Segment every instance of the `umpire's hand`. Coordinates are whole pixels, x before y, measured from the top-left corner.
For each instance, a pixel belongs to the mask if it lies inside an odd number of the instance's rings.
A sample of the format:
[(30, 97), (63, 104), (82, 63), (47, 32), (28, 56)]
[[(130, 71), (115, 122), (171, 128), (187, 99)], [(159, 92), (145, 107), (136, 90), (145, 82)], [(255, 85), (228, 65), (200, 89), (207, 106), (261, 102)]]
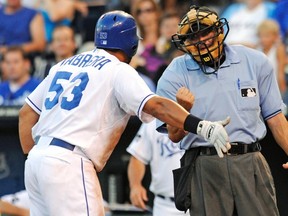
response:
[(176, 94), (176, 99), (178, 103), (179, 104), (183, 107), (189, 112), (191, 109), (194, 103), (195, 99), (194, 95), (191, 93), (189, 89), (185, 87), (180, 87), (182, 88), (179, 88)]

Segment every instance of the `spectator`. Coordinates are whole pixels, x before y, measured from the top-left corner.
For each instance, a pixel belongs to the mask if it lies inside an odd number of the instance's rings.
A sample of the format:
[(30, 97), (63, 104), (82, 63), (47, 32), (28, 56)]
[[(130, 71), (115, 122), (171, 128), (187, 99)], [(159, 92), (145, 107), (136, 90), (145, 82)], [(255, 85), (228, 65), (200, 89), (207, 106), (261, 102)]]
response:
[(6, 6), (0, 7), (0, 55), (10, 46), (15, 46), (13, 45), (21, 46), (26, 53), (28, 54), (40, 52), (44, 50), (46, 45), (45, 42), (45, 34), (43, 17), (36, 10), (28, 8), (22, 6), (21, 0), (7, 0)]
[(7, 80), (0, 84), (0, 105), (4, 106), (19, 105), (23, 105), (26, 97), (36, 88), (40, 81), (36, 79), (31, 77), (30, 74), (31, 65), (29, 60), (23, 49), (19, 47), (8, 47), (7, 51), (3, 54), (3, 62), (5, 66), (4, 69), (6, 71), (2, 71)]
[(48, 58), (47, 56), (43, 57), (37, 57), (35, 60), (35, 71), (34, 76), (39, 78), (41, 79), (45, 78), (49, 71), (52, 66), (57, 63), (64, 59), (68, 58), (74, 55), (77, 47), (76, 43), (75, 38), (74, 30), (70, 27), (61, 25), (56, 27), (55, 28), (52, 35), (51, 50), (52, 57)]
[(139, 47), (137, 53), (133, 58), (130, 64), (132, 66), (139, 72), (144, 74), (151, 78), (155, 83), (157, 82), (156, 78), (158, 73), (162, 73), (163, 71), (162, 67), (165, 63), (161, 56), (157, 52), (155, 47), (160, 35), (159, 26), (160, 14), (160, 9), (157, 3), (153, 0), (140, 0), (136, 2), (135, 7), (133, 14), (136, 19), (140, 31), (139, 34), (143, 39), (139, 43)]
[[(281, 36), (283, 40), (286, 36), (288, 39), (288, 15), (287, 11), (288, 5), (288, 0), (278, 0), (275, 10), (275, 18), (278, 22), (280, 26)], [(288, 47), (288, 42), (287, 45)]]
[(6, 71), (5, 68), (5, 64), (3, 60), (3, 58), (1, 58), (0, 61), (0, 83), (7, 79), (4, 73)]
[[(87, 6), (87, 13), (84, 17), (82, 12), (82, 14), (77, 13), (76, 16), (75, 21), (76, 33), (80, 33), (82, 39), (82, 43), (84, 43), (94, 41), (94, 29), (92, 28), (87, 28), (87, 26), (95, 26), (99, 18), (107, 9), (107, 0), (77, 0), (79, 1), (86, 4)], [(110, 7), (113, 4), (109, 4)]]
[(286, 61), (285, 47), (282, 42), (281, 40), (280, 33), (280, 29), (278, 23), (274, 20), (267, 20), (269, 19), (265, 20), (259, 25), (258, 30), (259, 44), (258, 49), (266, 54), (270, 60), (274, 68), (278, 82), (279, 87), (282, 95), (283, 97), (286, 90), (285, 73), (285, 59)]
[[(191, 4), (192, 1), (174, 0), (158, 0), (159, 4), (160, 4), (163, 11), (168, 12), (168, 13), (172, 11), (172, 12), (176, 10), (180, 16), (183, 16), (188, 8), (192, 5)], [(214, 1), (208, 0), (193, 0), (193, 5), (194, 4), (200, 6), (209, 6), (211, 9), (211, 7), (216, 10), (217, 9), (218, 10), (223, 7), (224, 4), (227, 4), (227, 2), (231, 2), (232, 1), (224, 0), (218, 0)]]
[(229, 6), (224, 11), (221, 17), (224, 17), (229, 21), (230, 31), (225, 41), (230, 44), (241, 44), (250, 47), (254, 48), (258, 45), (257, 29), (259, 25), (264, 19), (272, 17), (275, 9), (275, 3), (269, 2), (262, 0), (243, 0), (243, 3), (234, 3)]
[(171, 41), (171, 36), (175, 34), (177, 31), (179, 21), (180, 23), (180, 18), (177, 12), (169, 12), (164, 14), (163, 15), (160, 20), (160, 36), (156, 44), (156, 49), (157, 53), (159, 53), (165, 61), (166, 64), (168, 65), (174, 57), (178, 56), (183, 53), (177, 49)]
[(45, 23), (46, 36), (46, 40), (49, 44), (50, 43), (52, 38), (52, 33), (55, 27), (59, 25), (64, 25), (71, 26), (72, 21), (74, 18), (76, 10), (77, 11), (79, 11), (83, 16), (87, 16), (88, 12), (88, 8), (86, 3), (79, 0), (72, 1), (70, 0), (45, 0), (42, 5), (41, 8)]

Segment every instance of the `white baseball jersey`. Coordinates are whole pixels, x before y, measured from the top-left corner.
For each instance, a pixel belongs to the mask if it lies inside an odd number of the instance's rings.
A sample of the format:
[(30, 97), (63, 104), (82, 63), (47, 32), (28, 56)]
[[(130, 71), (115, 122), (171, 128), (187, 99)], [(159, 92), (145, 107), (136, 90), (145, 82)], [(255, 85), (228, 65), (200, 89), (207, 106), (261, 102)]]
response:
[(88, 158), (93, 161), (97, 171), (102, 170), (124, 130), (131, 115), (137, 115), (143, 122), (149, 122), (153, 117), (141, 111), (147, 100), (156, 95), (148, 89), (145, 83), (135, 70), (130, 66), (121, 62), (115, 57), (103, 50), (99, 49), (95, 50), (76, 55), (68, 59), (61, 61), (50, 70), (49, 74), (35, 90), (28, 97), (26, 101), (30, 107), (40, 115), (39, 122), (32, 128), (32, 134), (34, 139), (44, 136), (58, 138), (81, 148)]
[(134, 139), (128, 147), (127, 150), (129, 153), (145, 164), (150, 164), (151, 170), (151, 180), (150, 189), (154, 194), (158, 194), (169, 197), (174, 197), (174, 193), (173, 180), (172, 170), (180, 167), (180, 159), (184, 153), (184, 151), (179, 149), (178, 144), (172, 142), (169, 138), (167, 134), (157, 132), (156, 127), (156, 121), (152, 121), (151, 123), (147, 124), (142, 124)]
[(142, 124), (140, 128), (135, 137), (127, 149), (128, 152), (143, 163), (146, 164), (150, 164), (151, 170), (151, 183), (149, 189), (156, 195), (160, 195), (165, 197), (164, 199), (157, 196), (155, 196), (153, 207), (153, 215), (166, 215), (164, 216), (189, 215), (176, 209), (175, 204), (169, 197), (174, 197), (174, 187), (172, 170), (180, 167), (180, 159), (184, 153), (184, 151), (179, 149), (178, 143), (174, 143), (169, 139), (167, 134), (160, 133), (156, 131), (156, 120), (150, 123), (146, 124)]

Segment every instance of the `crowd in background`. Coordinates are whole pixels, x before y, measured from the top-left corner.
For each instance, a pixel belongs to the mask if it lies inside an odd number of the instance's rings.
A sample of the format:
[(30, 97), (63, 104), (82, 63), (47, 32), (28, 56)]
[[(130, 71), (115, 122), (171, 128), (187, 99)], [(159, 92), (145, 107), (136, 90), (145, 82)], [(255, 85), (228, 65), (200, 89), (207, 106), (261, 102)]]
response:
[(75, 54), (83, 52), (94, 48), (94, 35), (95, 25), (98, 19), (104, 12), (117, 9), (126, 11), (134, 16), (138, 25), (141, 39), (137, 53), (133, 58), (131, 64), (141, 75), (151, 89), (155, 90), (158, 80), (169, 63), (176, 57), (183, 54), (171, 44), (171, 36), (177, 32), (177, 25), (191, 4), (208, 6), (216, 10), (220, 15), (228, 20), (230, 28), (225, 42), (231, 44), (241, 44), (261, 51), (266, 54), (273, 64), (280, 89), (284, 102), (288, 105), (288, 95), (287, 91), (288, 77), (288, 15), (287, 11), (288, 5), (288, 0), (269, 1), (259, 0), (222, 0), (212, 1), (164, 0), (66, 0), (0, 0), (0, 96), (0, 106), (22, 105), (26, 96), (46, 77), (51, 67), (58, 62)]
[[(128, 1), (118, 0), (35, 0), (31, 1), (25, 0), (0, 0), (0, 30), (1, 82), (10, 82), (12, 86), (10, 91), (0, 88), (0, 105), (22, 105), (18, 102), (8, 102), (15, 97), (14, 93), (22, 87), (23, 82), (15, 81), (25, 73), (21, 71), (15, 72), (13, 68), (14, 63), (5, 58), (7, 51), (14, 46), (20, 47), (24, 51), (29, 63), (28, 73), (41, 81), (48, 73), (50, 68), (56, 63), (75, 54), (94, 48), (94, 35), (95, 25), (98, 19), (104, 12), (112, 10), (123, 10), (133, 15), (138, 23), (139, 34), (142, 38), (136, 55), (132, 60), (131, 65), (138, 71), (154, 90), (159, 78), (172, 59), (182, 53), (175, 48), (171, 42), (171, 37), (177, 30), (177, 25), (189, 6), (193, 4), (208, 6), (213, 9), (228, 20), (230, 28), (226, 42), (230, 44), (240, 44), (263, 51), (269, 58), (274, 66), (281, 92), (285, 103), (288, 103), (288, 95), (286, 89), (288, 77), (287, 57), (285, 53), (288, 49), (287, 28), (287, 16), (285, 12), (287, 5), (287, 0), (272, 1), (256, 0), (239, 0), (235, 1), (227, 0), (210, 1), (158, 0), (132, 0)], [(10, 73), (15, 73), (11, 78)]]

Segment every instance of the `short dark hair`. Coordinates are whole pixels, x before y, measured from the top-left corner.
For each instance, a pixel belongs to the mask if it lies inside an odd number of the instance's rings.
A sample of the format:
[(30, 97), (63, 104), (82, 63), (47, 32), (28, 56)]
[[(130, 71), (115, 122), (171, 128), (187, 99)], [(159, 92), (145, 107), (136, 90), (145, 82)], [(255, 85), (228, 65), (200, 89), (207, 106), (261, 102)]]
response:
[[(75, 42), (75, 30), (71, 27), (67, 25), (61, 24), (58, 25), (53, 29), (52, 36), (54, 32), (58, 30), (65, 29), (70, 29), (72, 33), (72, 37), (74, 38), (72, 38)], [(53, 36), (52, 39), (53, 41)]]
[(19, 52), (23, 58), (24, 60), (28, 60), (29, 59), (27, 54), (21, 46), (9, 46), (5, 52), (3, 53), (2, 60), (5, 60), (5, 56), (9, 53), (14, 52)]

